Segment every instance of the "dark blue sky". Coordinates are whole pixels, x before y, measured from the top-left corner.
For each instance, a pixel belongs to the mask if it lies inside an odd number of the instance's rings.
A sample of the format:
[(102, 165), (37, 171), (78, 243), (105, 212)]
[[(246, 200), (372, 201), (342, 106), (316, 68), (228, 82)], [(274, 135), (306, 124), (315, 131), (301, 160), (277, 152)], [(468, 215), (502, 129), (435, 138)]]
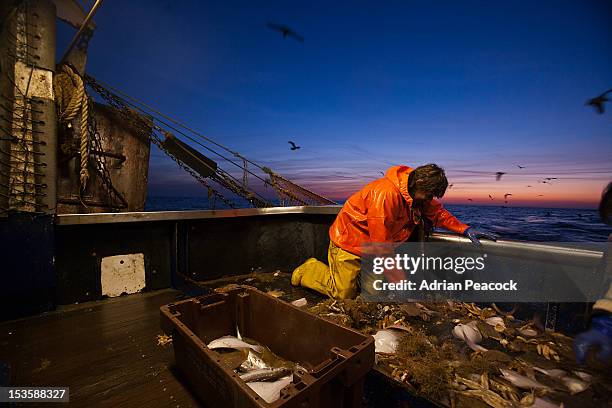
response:
[[(546, 175), (560, 174), (568, 178), (546, 189), (546, 204), (594, 205), (604, 185), (612, 178), (612, 114), (598, 115), (583, 105), (586, 99), (612, 87), (612, 3), (605, 1), (423, 1), (345, 2), (323, 1), (105, 1), (96, 16), (98, 28), (90, 43), (89, 73), (157, 107), (250, 158), (325, 195), (343, 199), (392, 164), (416, 165), (434, 161), (445, 167), (455, 188), (448, 193), (449, 202), (462, 202), (469, 197), (479, 200), (490, 192), (501, 195), (511, 189), (517, 201), (532, 202), (535, 193), (522, 187)], [(150, 162), (150, 195), (206, 195), (205, 191), (156, 150)], [(304, 44), (285, 38), (265, 27), (267, 20), (287, 24), (306, 38)], [(503, 185), (481, 172), (508, 171)], [(294, 140), (303, 147), (297, 152), (289, 151), (287, 140)], [(73, 29), (60, 29), (64, 43)], [(528, 167), (521, 173), (515, 163)]]

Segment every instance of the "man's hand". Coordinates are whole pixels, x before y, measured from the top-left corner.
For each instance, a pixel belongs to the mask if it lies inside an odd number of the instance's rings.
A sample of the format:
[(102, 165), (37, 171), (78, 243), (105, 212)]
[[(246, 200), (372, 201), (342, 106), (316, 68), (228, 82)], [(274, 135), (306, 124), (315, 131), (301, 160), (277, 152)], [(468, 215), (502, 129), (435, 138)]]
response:
[(574, 349), (577, 360), (579, 364), (584, 364), (589, 350), (593, 347), (600, 348), (596, 355), (597, 359), (604, 363), (609, 362), (612, 358), (612, 314), (606, 314), (593, 317), (591, 322), (591, 326), (589, 330), (576, 336), (574, 340)]
[(497, 240), (497, 235), (485, 232), (470, 227), (465, 230), (463, 234), (468, 238), (470, 239), (473, 244), (480, 246), (480, 242), (478, 238), (486, 238), (490, 240), (495, 241)]

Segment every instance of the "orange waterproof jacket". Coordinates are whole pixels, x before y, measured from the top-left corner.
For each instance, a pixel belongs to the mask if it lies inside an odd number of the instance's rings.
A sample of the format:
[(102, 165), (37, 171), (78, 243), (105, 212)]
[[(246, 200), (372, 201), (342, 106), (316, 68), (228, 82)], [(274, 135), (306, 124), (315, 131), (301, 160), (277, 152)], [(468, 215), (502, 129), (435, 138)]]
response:
[[(408, 239), (418, 222), (415, 218), (415, 214), (420, 214), (418, 210), (412, 208), (412, 199), (408, 193), (408, 176), (413, 169), (407, 166), (395, 166), (388, 169), (385, 176), (368, 184), (361, 190), (351, 196), (346, 202), (336, 218), (329, 231), (330, 238), (336, 246), (355, 255), (362, 256), (361, 245), (371, 242), (402, 242)], [(469, 226), (462, 223), (442, 206), (442, 204), (434, 199), (424, 206), (421, 215), (430, 219), (435, 227), (441, 227), (454, 232), (463, 233)]]

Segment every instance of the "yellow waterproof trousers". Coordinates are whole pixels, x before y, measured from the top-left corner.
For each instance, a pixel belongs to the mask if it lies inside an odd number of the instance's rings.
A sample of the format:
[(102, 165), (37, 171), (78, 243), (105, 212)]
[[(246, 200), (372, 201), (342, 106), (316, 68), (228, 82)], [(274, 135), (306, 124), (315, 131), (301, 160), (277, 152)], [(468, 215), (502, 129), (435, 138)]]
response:
[(357, 294), (357, 288), (361, 265), (361, 258), (338, 247), (334, 243), (330, 241), (328, 252), (328, 265), (314, 258), (310, 258), (305, 262), (293, 271), (291, 283), (295, 286), (301, 286), (309, 288), (335, 299), (341, 299), (354, 298)]

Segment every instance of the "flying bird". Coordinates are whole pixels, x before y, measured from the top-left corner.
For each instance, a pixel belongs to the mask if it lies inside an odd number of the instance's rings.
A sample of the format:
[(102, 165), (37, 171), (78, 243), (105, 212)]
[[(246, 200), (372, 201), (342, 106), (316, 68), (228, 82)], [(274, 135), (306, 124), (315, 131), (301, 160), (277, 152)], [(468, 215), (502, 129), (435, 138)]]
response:
[(504, 194), (504, 202), (507, 204), (508, 203), (507, 198), (508, 196), (512, 196), (513, 195), (509, 193), (505, 193), (507, 194)]
[(301, 146), (297, 146), (294, 142), (290, 141), (287, 142), (291, 145), (291, 148), (289, 149), (293, 150), (291, 151), (296, 150), (301, 148)]
[(507, 174), (504, 172), (496, 172), (495, 175), (496, 177), (496, 181), (499, 181), (504, 174)]
[(600, 95), (594, 98), (587, 100), (586, 105), (592, 106), (599, 114), (603, 114), (605, 110), (604, 105), (605, 103), (609, 101), (609, 99), (605, 96), (609, 93), (612, 92), (612, 89), (606, 91)]
[(383, 177), (385, 175), (384, 172), (380, 171), (379, 172)]
[(529, 188), (533, 187), (530, 185), (525, 186), (528, 188)]
[(466, 199), (471, 202), (472, 202), (474, 201), (470, 198)]
[(520, 169), (524, 169), (525, 167), (526, 166), (522, 166), (518, 164), (516, 166)]
[(544, 195), (543, 194), (539, 194), (539, 195), (536, 196), (538, 197), (543, 197)]
[(300, 42), (304, 42), (304, 38), (295, 32), (289, 27), (285, 25), (277, 24), (269, 22), (268, 21), (267, 26), (267, 27), (272, 30), (282, 33), (283, 38), (291, 37), (292, 38)]
[(548, 181), (552, 180), (557, 180), (557, 178), (555, 177), (550, 177), (543, 179)]
[(450, 184), (450, 186), (449, 184), (447, 188), (449, 189), (453, 187), (454, 185), (455, 184)]
[(490, 194), (488, 195), (491, 200), (495, 200), (494, 199)]

